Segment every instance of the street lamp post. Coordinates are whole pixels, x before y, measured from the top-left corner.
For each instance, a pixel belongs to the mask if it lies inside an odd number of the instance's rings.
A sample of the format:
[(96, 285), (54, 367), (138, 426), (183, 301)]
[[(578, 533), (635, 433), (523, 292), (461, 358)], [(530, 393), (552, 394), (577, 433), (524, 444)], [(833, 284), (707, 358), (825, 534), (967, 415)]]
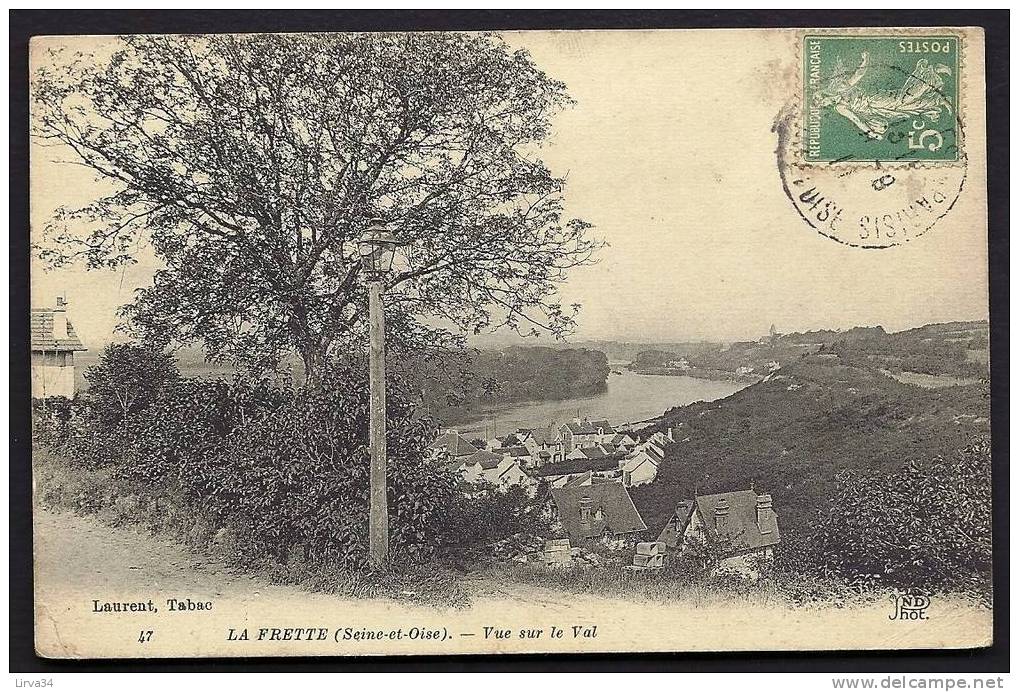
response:
[(363, 269), (368, 280), (370, 350), (369, 355), (369, 433), (370, 445), (369, 542), (371, 559), (377, 566), (387, 566), (389, 559), (389, 543), (387, 489), (385, 350), (385, 329), (382, 297), (385, 277), (391, 269), (397, 241), (378, 220), (374, 220), (360, 239), (358, 247)]

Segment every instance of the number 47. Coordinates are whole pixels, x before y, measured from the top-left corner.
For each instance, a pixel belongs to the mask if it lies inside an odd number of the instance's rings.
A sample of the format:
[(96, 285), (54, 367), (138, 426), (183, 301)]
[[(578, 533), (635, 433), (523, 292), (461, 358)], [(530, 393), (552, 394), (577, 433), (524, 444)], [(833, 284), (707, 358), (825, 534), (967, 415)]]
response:
[(148, 630), (146, 631), (141, 631), (138, 638), (138, 643), (145, 643), (150, 642), (153, 635), (153, 630)]
[[(922, 120), (914, 120), (912, 123), (914, 130), (911, 131), (908, 138), (908, 145), (909, 149), (921, 149), (925, 148), (932, 152), (940, 149), (943, 145), (944, 139), (941, 133), (933, 129), (923, 129), (919, 134), (919, 139), (913, 139), (918, 135), (917, 131), (924, 127), (926, 123)], [(930, 138), (935, 138), (935, 140), (925, 145), (924, 140)]]

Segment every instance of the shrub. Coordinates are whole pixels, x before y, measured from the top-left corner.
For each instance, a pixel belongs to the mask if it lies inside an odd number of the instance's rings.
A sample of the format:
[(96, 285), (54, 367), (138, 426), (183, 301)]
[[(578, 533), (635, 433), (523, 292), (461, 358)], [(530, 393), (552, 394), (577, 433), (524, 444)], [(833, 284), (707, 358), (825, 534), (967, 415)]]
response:
[[(368, 392), (364, 363), (352, 358), (324, 376), (319, 387), (294, 390), (259, 380), (206, 380), (182, 378), (148, 349), (129, 345), (111, 346), (89, 376), (93, 386), (78, 400), (59, 409), (62, 414), (45, 416), (66, 429), (48, 437), (92, 470), (109, 469), (107, 489), (92, 488), (93, 502), (71, 499), (70, 504), (83, 511), (100, 512), (110, 523), (122, 523), (143, 503), (152, 507), (150, 525), (187, 526), (187, 516), (199, 517), (185, 537), (191, 543), (211, 542), (216, 537), (238, 547), (241, 562), (284, 564), (298, 559), (309, 564), (359, 566), (367, 564), (369, 495)], [(427, 458), (426, 451), (436, 432), (432, 420), (416, 416), (412, 398), (399, 378), (389, 378), (387, 404), (388, 483), (390, 546), (394, 562), (407, 565), (453, 556), (476, 544), (528, 528), (537, 515), (520, 489), (503, 492), (481, 486), (466, 488), (460, 478)], [(159, 386), (147, 385), (147, 372)]]
[(151, 406), (163, 390), (175, 383), (180, 377), (174, 358), (160, 349), (138, 343), (111, 343), (105, 347), (96, 364), (88, 369), (84, 375), (89, 384), (87, 398), (91, 411), (92, 422), (110, 436), (118, 430), (127, 435), (137, 416)]
[(811, 558), (823, 572), (861, 586), (878, 585), (907, 588), (989, 590), (991, 563), (991, 503), (990, 446), (986, 440), (973, 444), (954, 457), (909, 462), (896, 472), (844, 471), (837, 475), (830, 506), (823, 512), (810, 540), (817, 548), (802, 552), (799, 559)]

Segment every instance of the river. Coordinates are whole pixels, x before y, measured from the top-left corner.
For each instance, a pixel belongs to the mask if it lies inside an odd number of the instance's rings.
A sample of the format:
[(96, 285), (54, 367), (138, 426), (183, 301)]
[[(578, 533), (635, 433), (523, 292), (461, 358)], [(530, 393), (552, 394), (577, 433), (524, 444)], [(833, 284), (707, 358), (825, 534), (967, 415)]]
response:
[(454, 427), (462, 433), (489, 437), (506, 434), (520, 428), (531, 428), (545, 426), (551, 422), (562, 423), (577, 417), (587, 417), (593, 420), (607, 420), (614, 424), (642, 421), (660, 416), (668, 409), (698, 401), (712, 401), (726, 397), (746, 387), (748, 383), (701, 379), (685, 376), (651, 375), (636, 374), (626, 370), (616, 369), (607, 379), (607, 391), (593, 396), (553, 401), (533, 401), (482, 407), (480, 418)]
[[(610, 363), (613, 371), (608, 377), (606, 391), (597, 395), (569, 399), (520, 402), (479, 407), (478, 414), (467, 422), (449, 426), (471, 436), (493, 437), (519, 429), (546, 426), (551, 422), (562, 423), (577, 417), (587, 417), (593, 420), (607, 420), (614, 424), (643, 421), (660, 416), (668, 409), (698, 401), (712, 401), (726, 397), (746, 387), (749, 383), (724, 380), (713, 380), (681, 376), (637, 374), (625, 369), (622, 363)], [(228, 376), (229, 368), (189, 360), (180, 364), (181, 372), (190, 377)], [(82, 374), (96, 359), (87, 353), (85, 358), (76, 357), (76, 377), (79, 392), (88, 387)]]

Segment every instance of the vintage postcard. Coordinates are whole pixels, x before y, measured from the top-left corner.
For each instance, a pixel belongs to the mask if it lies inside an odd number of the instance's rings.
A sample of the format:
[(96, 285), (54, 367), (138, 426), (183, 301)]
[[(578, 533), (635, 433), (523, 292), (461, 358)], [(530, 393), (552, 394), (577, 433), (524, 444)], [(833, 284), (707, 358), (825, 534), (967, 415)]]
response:
[(981, 28), (902, 28), (39, 36), (30, 45), (33, 451), (36, 651), (49, 659), (975, 648), (992, 640), (990, 405), (984, 38)]

